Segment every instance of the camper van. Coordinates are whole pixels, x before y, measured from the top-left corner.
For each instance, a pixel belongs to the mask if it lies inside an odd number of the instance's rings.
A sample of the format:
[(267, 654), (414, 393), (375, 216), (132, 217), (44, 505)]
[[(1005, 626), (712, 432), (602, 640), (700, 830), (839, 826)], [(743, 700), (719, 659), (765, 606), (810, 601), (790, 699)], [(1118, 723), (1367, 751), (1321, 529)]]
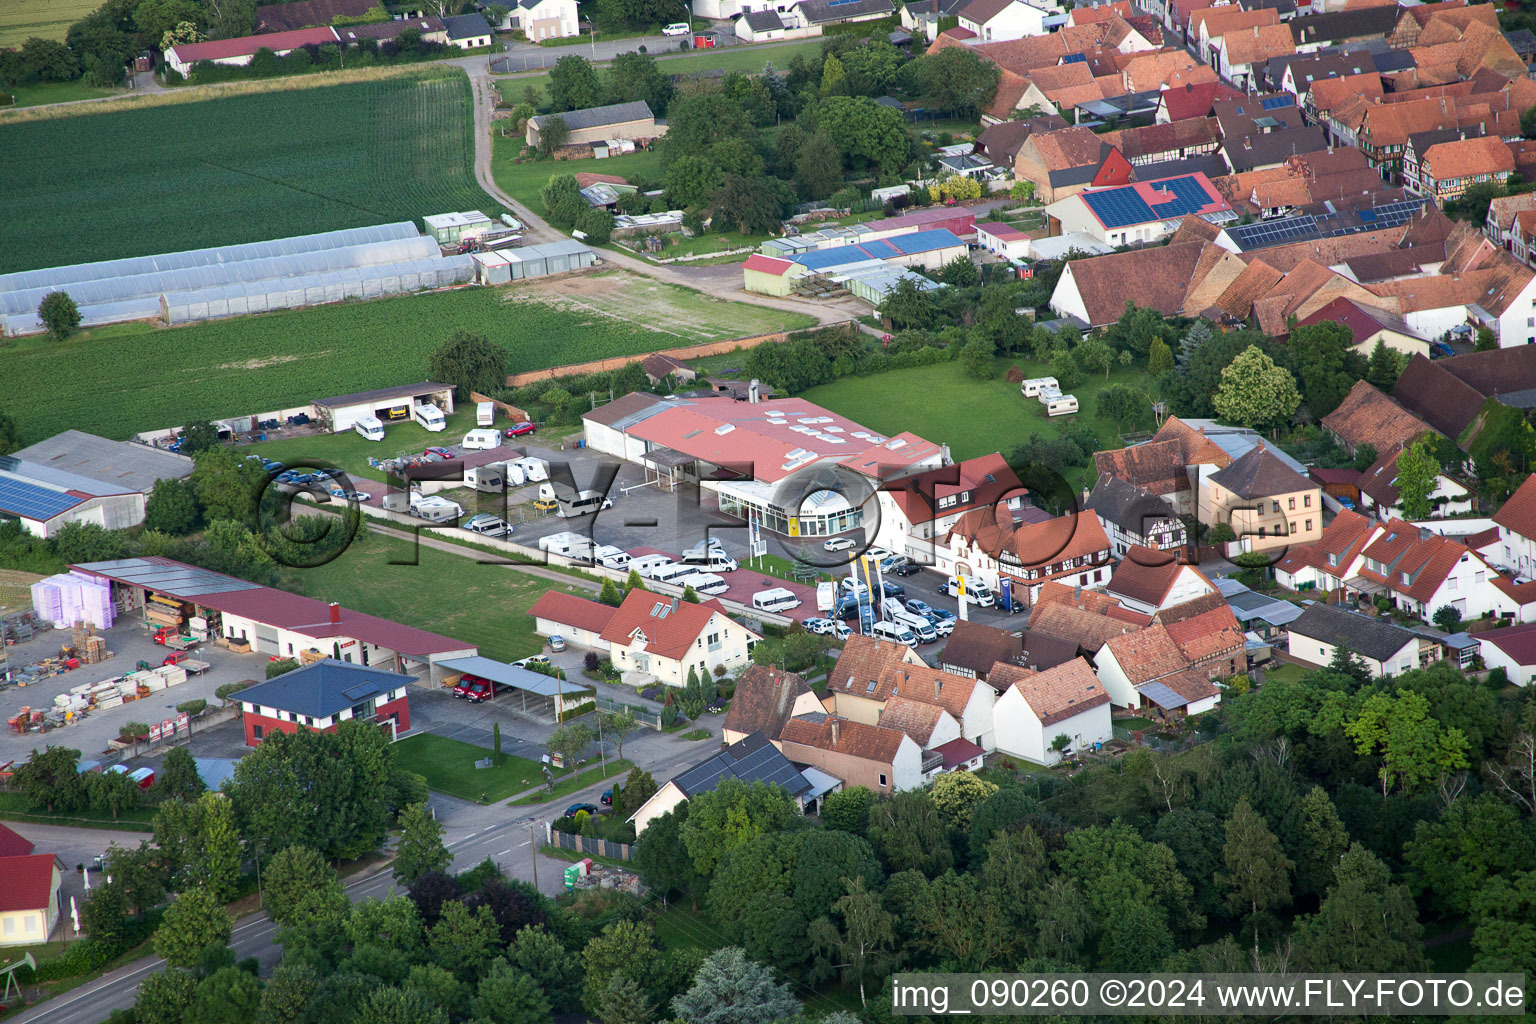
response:
[(681, 560), (685, 564), (702, 568), (712, 572), (735, 572), (739, 567), (737, 561), (722, 550), (713, 548), (702, 551), (695, 548), (684, 553)]
[(671, 563), (664, 566), (659, 566), (651, 570), (650, 579), (660, 583), (667, 583), (682, 586), (682, 579), (699, 574), (697, 567)]
[(370, 416), (359, 417), (354, 426), (354, 431), (366, 439), (373, 441), (382, 441), (386, 438), (382, 421), (375, 416)]
[(1023, 380), (1021, 390), (1024, 397), (1037, 398), (1043, 390), (1059, 390), (1059, 384), (1057, 379), (1053, 377), (1043, 377)]
[(446, 429), (446, 421), (442, 412), (437, 406), (431, 403), (421, 403), (413, 406), (412, 413), (413, 420), (425, 429), (432, 432), (438, 432)]
[(877, 639), (905, 644), (911, 648), (916, 648), (918, 641), (916, 635), (904, 625), (890, 622), (878, 622), (873, 627), (870, 635)]
[(794, 593), (785, 588), (780, 587), (758, 592), (753, 597), (752, 602), (754, 609), (770, 612), (782, 612), (798, 607), (802, 602)]
[(926, 617), (916, 613), (903, 610), (894, 610), (890, 617), (893, 623), (908, 628), (917, 638), (919, 643), (924, 644), (936, 642), (938, 638), (938, 634), (934, 626)]
[(561, 532), (542, 537), (538, 543), (540, 549), (549, 553), (575, 558), (588, 558), (592, 549), (592, 543), (590, 539), (578, 533), (572, 532)]
[(476, 429), (468, 432), (463, 438), (462, 447), (466, 450), (485, 450), (499, 448), (502, 442), (500, 433), (493, 429)]
[(595, 490), (582, 490), (573, 495), (557, 495), (556, 499), (559, 503), (558, 516), (565, 518), (574, 518), (594, 513), (612, 506), (612, 502), (604, 497), (603, 492)]
[(837, 585), (830, 581), (823, 581), (817, 584), (817, 609), (822, 612), (828, 612), (832, 610), (837, 598)]
[(1048, 416), (1054, 416), (1078, 413), (1079, 405), (1075, 395), (1063, 394), (1056, 389), (1042, 391), (1037, 400), (1044, 406)]
[(676, 564), (667, 556), (659, 554), (650, 554), (631, 559), (628, 568), (636, 572), (643, 578), (651, 578), (653, 571), (659, 568)]
[(548, 463), (543, 460), (532, 457), (524, 457), (513, 461), (513, 462), (522, 472), (527, 482), (547, 481), (549, 478)]
[(628, 569), (631, 563), (631, 557), (621, 549), (612, 545), (599, 545), (593, 552), (594, 561), (598, 564), (610, 569), (621, 571)]
[(411, 514), (417, 517), (433, 523), (452, 523), (463, 515), (463, 508), (453, 501), (437, 496), (413, 498), (410, 506)]
[(475, 490), (487, 493), (499, 493), (504, 489), (506, 481), (498, 466), (492, 465), (467, 468), (464, 472), (463, 479), (465, 484)]
[(486, 401), (477, 403), (476, 412), (476, 419), (477, 427), (487, 428), (494, 426), (495, 416), (495, 403)]
[(995, 603), (995, 597), (986, 585), (973, 577), (958, 577), (950, 576), (941, 591), (949, 596), (960, 597), (960, 584), (963, 579), (965, 588), (964, 601), (983, 607), (992, 607)]
[(696, 593), (704, 595), (712, 595), (722, 593), (729, 589), (729, 583), (722, 577), (708, 572), (699, 572), (695, 570), (691, 575), (670, 581), (675, 585), (685, 587), (691, 587)]

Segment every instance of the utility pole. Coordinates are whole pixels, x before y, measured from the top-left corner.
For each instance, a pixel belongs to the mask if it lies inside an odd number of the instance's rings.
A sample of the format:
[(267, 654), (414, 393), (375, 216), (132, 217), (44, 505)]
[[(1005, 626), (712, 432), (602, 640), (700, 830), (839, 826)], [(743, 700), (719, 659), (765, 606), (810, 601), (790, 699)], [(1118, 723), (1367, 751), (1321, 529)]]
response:
[(534, 888), (538, 890), (537, 867), (537, 859), (538, 847), (535, 834), (535, 823), (530, 821), (529, 827), (530, 835), (530, 854), (532, 863), (533, 879)]

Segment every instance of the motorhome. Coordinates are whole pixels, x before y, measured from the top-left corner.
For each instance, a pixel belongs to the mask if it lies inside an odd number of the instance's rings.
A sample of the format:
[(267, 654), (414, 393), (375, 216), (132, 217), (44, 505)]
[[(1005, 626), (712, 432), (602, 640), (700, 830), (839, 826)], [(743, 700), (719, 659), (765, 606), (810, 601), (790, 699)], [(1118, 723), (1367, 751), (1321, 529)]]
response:
[(411, 514), (417, 517), (433, 523), (447, 523), (455, 521), (463, 515), (463, 508), (453, 501), (437, 496), (413, 498), (410, 506)]
[(698, 575), (697, 567), (671, 563), (667, 565), (656, 567), (651, 571), (650, 578), (656, 582), (682, 585), (680, 581), (687, 577)]
[(495, 420), (495, 403), (487, 401), (477, 403), (476, 412), (477, 417), (476, 421), (478, 427), (493, 427)]
[(599, 545), (593, 552), (594, 561), (607, 568), (619, 571), (623, 571), (629, 568), (631, 563), (631, 556), (618, 547), (611, 545)]
[(1050, 417), (1073, 414), (1079, 412), (1079, 402), (1073, 394), (1062, 394), (1058, 392), (1050, 395), (1042, 394), (1039, 399)]
[(463, 438), (462, 447), (466, 450), (485, 450), (499, 448), (503, 442), (500, 433), (493, 429), (476, 429), (468, 432)]
[(729, 583), (722, 577), (708, 572), (699, 572), (695, 569), (691, 575), (670, 581), (678, 586), (691, 587), (697, 594), (712, 595), (722, 593), (729, 589)]
[(556, 499), (559, 503), (558, 516), (565, 518), (573, 518), (595, 513), (603, 509), (611, 507), (611, 501), (605, 498), (601, 491), (593, 490), (581, 490), (572, 495), (556, 495)]
[(696, 549), (691, 549), (683, 554), (682, 559), (683, 564), (691, 565), (706, 569), (712, 572), (735, 572), (739, 567), (737, 561), (722, 550), (714, 549), (703, 551)]
[(465, 484), (475, 490), (487, 493), (500, 493), (505, 487), (505, 478), (502, 473), (499, 466), (493, 465), (482, 466), (469, 468), (464, 471), (463, 478)]
[(877, 639), (905, 644), (912, 649), (918, 645), (918, 639), (911, 629), (903, 625), (891, 622), (877, 622), (869, 634)]
[(354, 424), (354, 431), (359, 435), (371, 441), (383, 441), (385, 437), (383, 422), (375, 416), (368, 415), (358, 418)]
[(524, 457), (516, 460), (515, 464), (520, 468), (528, 482), (549, 481), (548, 463), (544, 460), (532, 457)]
[(539, 548), (548, 553), (580, 560), (591, 560), (594, 546), (591, 538), (575, 532), (559, 532), (539, 539)]
[(817, 609), (822, 612), (830, 612), (837, 600), (837, 585), (830, 581), (823, 581), (817, 584)]
[(1051, 377), (1025, 379), (1021, 385), (1021, 391), (1024, 397), (1037, 398), (1043, 390), (1051, 389), (1059, 391), (1059, 384), (1057, 378)]
[(964, 586), (964, 600), (981, 607), (992, 607), (995, 603), (995, 597), (986, 584), (972, 577), (966, 576), (956, 577), (950, 576), (941, 591), (949, 596), (961, 597), (960, 587), (963, 580)]
[(659, 554), (650, 554), (631, 559), (628, 568), (636, 572), (643, 578), (650, 578), (653, 571), (658, 568), (676, 564), (669, 557)]
[(785, 588), (780, 587), (762, 591), (753, 595), (752, 604), (755, 609), (770, 612), (782, 612), (798, 607), (802, 602), (793, 592)]
[(903, 610), (892, 610), (890, 616), (892, 622), (907, 628), (916, 636), (919, 642), (924, 644), (936, 642), (938, 638), (938, 634), (933, 624), (926, 617), (916, 613)]
[(414, 421), (425, 429), (432, 432), (439, 432), (446, 429), (446, 420), (441, 410), (435, 405), (431, 403), (420, 403), (413, 406), (412, 411), (412, 417)]
[(724, 553), (724, 544), (717, 538), (711, 537), (690, 547), (682, 552), (681, 559), (686, 561), (691, 557), (703, 555), (711, 551)]

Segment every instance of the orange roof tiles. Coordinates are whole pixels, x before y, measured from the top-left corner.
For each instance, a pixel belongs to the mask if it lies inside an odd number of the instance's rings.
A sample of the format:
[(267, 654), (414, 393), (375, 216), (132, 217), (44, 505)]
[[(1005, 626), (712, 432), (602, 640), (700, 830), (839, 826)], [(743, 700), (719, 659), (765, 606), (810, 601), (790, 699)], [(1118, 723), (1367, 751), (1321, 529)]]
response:
[(1336, 435), (1351, 449), (1368, 444), (1379, 453), (1410, 443), (1433, 430), (1428, 424), (1402, 407), (1367, 381), (1358, 381), (1336, 409), (1323, 418), (1322, 425)]
[(1473, 177), (1479, 175), (1509, 174), (1514, 168), (1514, 159), (1508, 147), (1500, 138), (1480, 137), (1440, 143), (1431, 146), (1425, 151), (1421, 164), (1421, 175), (1437, 181)]
[(1085, 660), (1080, 657), (1047, 670), (1022, 676), (1014, 680), (1012, 685), (1042, 724), (1051, 725), (1077, 714), (1108, 703), (1110, 698)]
[(1182, 653), (1164, 626), (1155, 625), (1139, 631), (1110, 638), (1105, 644), (1132, 685), (1138, 684), (1189, 668), (1191, 663)]

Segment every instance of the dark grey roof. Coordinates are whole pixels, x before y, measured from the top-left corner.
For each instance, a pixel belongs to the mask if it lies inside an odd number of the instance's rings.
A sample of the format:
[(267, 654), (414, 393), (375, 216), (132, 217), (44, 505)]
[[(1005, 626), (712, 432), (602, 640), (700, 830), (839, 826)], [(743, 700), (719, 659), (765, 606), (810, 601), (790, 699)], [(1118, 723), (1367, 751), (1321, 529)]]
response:
[(1505, 38), (1517, 54), (1536, 52), (1536, 35), (1527, 29), (1520, 29), (1510, 32), (1503, 33)]
[(449, 40), (471, 38), (490, 35), (492, 31), (491, 26), (479, 12), (448, 17), (443, 19)]
[(417, 397), (454, 389), (454, 385), (425, 381), (414, 384), (378, 389), (321, 399), (315, 399), (310, 403), (318, 407), (328, 408)]
[(114, 493), (130, 491), (150, 492), (158, 479), (178, 479), (188, 476), (195, 465), (190, 458), (137, 443), (115, 441), (76, 430), (68, 430), (14, 453), (13, 457), (20, 461), (67, 472), (112, 486)]
[(1136, 181), (1151, 181), (1197, 173), (1202, 173), (1211, 178), (1221, 177), (1229, 173), (1227, 166), (1217, 153), (1208, 153), (1188, 157), (1135, 165), (1134, 169)]
[(441, 19), (428, 17), (346, 26), (335, 26), (335, 30), (344, 42), (359, 39), (391, 40), (396, 38), (404, 32), (414, 30), (424, 34), (446, 32), (446, 27)]
[(237, 699), (242, 702), (283, 710), (295, 714), (321, 718), (329, 717), (355, 705), (409, 684), (414, 677), (328, 658), (240, 691)]
[(1243, 456), (1212, 475), (1211, 479), (1240, 497), (1247, 499), (1260, 498), (1310, 489), (1317, 486), (1298, 474), (1262, 445), (1256, 445)]
[(1305, 126), (1251, 136), (1229, 137), (1223, 141), (1223, 150), (1235, 174), (1282, 163), (1289, 157), (1312, 153), (1326, 148), (1327, 143), (1321, 128), (1316, 126)]
[(1411, 69), (1416, 67), (1416, 59), (1410, 50), (1404, 49), (1396, 49), (1377, 54), (1372, 54), (1372, 62), (1375, 70), (1383, 74)]
[(570, 130), (574, 131), (652, 119), (654, 115), (645, 101), (629, 101), (629, 102), (539, 116), (532, 119), (536, 127), (552, 117), (560, 117)]
[(767, 10), (748, 12), (742, 16), (749, 27), (755, 32), (778, 30), (785, 29), (784, 22), (776, 11), (769, 9)]
[(1259, 619), (1272, 625), (1282, 625), (1293, 621), (1303, 614), (1302, 609), (1293, 603), (1250, 591), (1244, 591), (1227, 598), (1227, 603), (1240, 623), (1246, 623), (1254, 619)]
[(894, 6), (891, 0), (803, 0), (797, 8), (810, 24), (827, 24), (868, 16), (882, 16), (894, 13)]
[(1392, 5), (1337, 11), (1299, 17), (1287, 22), (1297, 46), (1308, 44), (1374, 36), (1384, 36), (1395, 27), (1399, 13), (1398, 6)]
[(1414, 634), (1409, 631), (1366, 615), (1325, 604), (1313, 604), (1289, 625), (1289, 631), (1358, 653), (1379, 662), (1392, 657), (1408, 643), (1414, 640)]
[(1120, 478), (1106, 475), (1100, 479), (1084, 505), (1101, 519), (1117, 525), (1123, 530), (1134, 535), (1144, 537), (1150, 524), (1161, 520), (1178, 518), (1171, 507), (1159, 498)]
[(762, 733), (754, 732), (702, 763), (686, 771), (672, 780), (685, 795), (689, 797), (715, 790), (723, 779), (734, 778), (748, 784), (762, 782), (779, 785), (794, 797), (810, 789), (812, 785)]

